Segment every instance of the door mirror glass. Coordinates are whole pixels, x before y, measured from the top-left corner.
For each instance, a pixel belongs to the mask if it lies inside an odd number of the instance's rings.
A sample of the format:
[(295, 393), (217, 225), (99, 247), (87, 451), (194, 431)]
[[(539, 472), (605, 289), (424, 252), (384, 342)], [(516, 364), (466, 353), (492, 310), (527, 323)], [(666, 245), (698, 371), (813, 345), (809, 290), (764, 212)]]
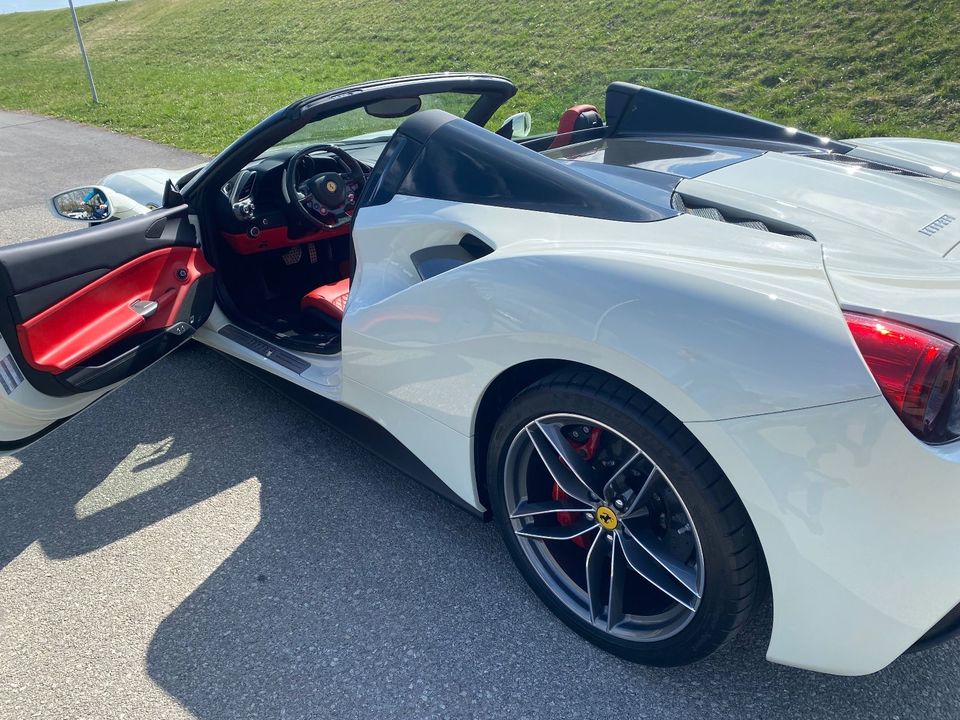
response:
[(391, 98), (385, 99), (368, 104), (364, 108), (367, 114), (379, 118), (395, 118), (406, 117), (415, 113), (421, 109), (421, 100), (418, 96), (411, 98)]
[(525, 138), (530, 134), (532, 127), (532, 118), (530, 112), (521, 112), (508, 117), (497, 133), (511, 139), (520, 139)]
[(50, 200), (50, 210), (56, 216), (64, 219), (85, 222), (102, 222), (112, 218), (114, 210), (106, 190), (96, 186), (86, 186), (65, 191), (54, 196)]

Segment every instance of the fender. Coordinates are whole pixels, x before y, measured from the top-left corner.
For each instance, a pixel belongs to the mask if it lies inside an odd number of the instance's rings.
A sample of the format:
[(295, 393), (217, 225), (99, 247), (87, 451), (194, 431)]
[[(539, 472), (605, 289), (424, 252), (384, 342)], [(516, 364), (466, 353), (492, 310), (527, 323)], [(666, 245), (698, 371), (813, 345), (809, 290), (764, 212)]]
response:
[[(468, 436), (484, 389), (505, 369), (525, 361), (546, 358), (575, 360), (610, 373), (648, 393), (682, 421), (706, 421), (790, 410), (876, 396), (879, 391), (855, 348), (823, 268), (819, 246), (802, 240), (784, 240), (689, 216), (648, 223), (626, 223), (502, 208), (472, 206), (398, 196), (387, 205), (362, 209), (356, 226), (358, 266), (344, 329), (343, 376), (400, 401)], [(408, 258), (421, 248), (455, 243), (469, 233), (497, 248), (490, 254), (424, 281)], [(758, 370), (755, 357), (768, 359)]]

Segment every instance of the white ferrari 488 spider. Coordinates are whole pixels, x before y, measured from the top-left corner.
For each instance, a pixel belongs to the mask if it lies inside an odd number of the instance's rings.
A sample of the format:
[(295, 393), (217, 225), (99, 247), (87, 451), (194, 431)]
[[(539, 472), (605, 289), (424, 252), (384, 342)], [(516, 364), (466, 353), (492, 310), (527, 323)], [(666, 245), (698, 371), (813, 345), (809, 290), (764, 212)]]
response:
[(665, 665), (692, 662), (718, 648), (742, 626), (765, 592), (771, 592), (775, 617), (767, 656), (774, 661), (832, 673), (863, 674), (879, 670), (907, 650), (945, 639), (960, 625), (960, 449), (960, 144), (908, 139), (832, 140), (636, 85), (616, 82), (607, 88), (604, 108), (576, 105), (563, 114), (558, 133), (528, 137), (530, 115), (515, 114), (496, 132), (483, 128), (517, 89), (505, 78), (480, 74), (435, 74), (359, 84), (306, 98), (265, 119), (207, 164), (185, 173), (135, 170), (53, 198), (56, 213), (92, 225), (70, 233), (0, 249), (0, 441), (11, 452), (79, 411), (191, 337), (228, 355), (275, 385), (301, 393), (373, 444), (375, 426), (390, 432), (382, 447), (404, 448), (407, 469), (453, 502), (496, 522), (522, 575), (560, 620), (596, 645), (637, 662)]

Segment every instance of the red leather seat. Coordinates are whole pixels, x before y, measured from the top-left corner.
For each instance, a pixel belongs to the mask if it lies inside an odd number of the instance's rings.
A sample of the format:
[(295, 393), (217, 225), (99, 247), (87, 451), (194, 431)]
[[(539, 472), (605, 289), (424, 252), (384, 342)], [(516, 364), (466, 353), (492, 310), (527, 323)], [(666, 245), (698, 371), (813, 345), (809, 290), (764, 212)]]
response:
[(550, 149), (565, 146), (572, 142), (574, 131), (604, 126), (598, 110), (594, 105), (582, 104), (573, 106), (564, 112), (559, 122), (556, 138), (551, 142)]
[(350, 278), (345, 278), (341, 280), (318, 288), (305, 295), (301, 301), (301, 309), (306, 310), (310, 309), (318, 311), (338, 321), (342, 320), (345, 306), (349, 298), (350, 286)]

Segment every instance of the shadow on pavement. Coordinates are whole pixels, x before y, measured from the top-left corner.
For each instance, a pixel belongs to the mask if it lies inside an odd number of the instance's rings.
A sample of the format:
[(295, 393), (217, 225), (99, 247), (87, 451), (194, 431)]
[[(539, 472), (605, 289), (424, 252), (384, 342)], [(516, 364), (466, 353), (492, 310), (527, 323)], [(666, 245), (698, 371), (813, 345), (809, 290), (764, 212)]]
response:
[[(260, 522), (232, 554), (160, 623), (145, 660), (151, 680), (198, 718), (208, 720), (247, 718), (582, 717), (695, 718), (956, 717), (960, 709), (954, 688), (960, 676), (956, 643), (900, 660), (883, 672), (866, 678), (827, 677), (770, 664), (763, 659), (770, 621), (769, 606), (731, 646), (693, 667), (666, 670), (636, 667), (600, 652), (571, 633), (539, 604), (512, 566), (494, 530), (432, 495), (209, 351), (193, 347), (180, 352), (22, 455), (22, 466), (0, 482), (2, 567), (36, 540), (51, 558), (69, 558), (100, 548), (255, 476), (260, 484)], [(131, 461), (144, 477), (160, 475), (131, 498), (107, 482), (118, 467)], [(91, 492), (118, 492), (113, 505), (87, 516), (77, 512)], [(164, 465), (188, 457), (182, 466)]]
[[(231, 477), (217, 471), (218, 461), (210, 457), (211, 448), (197, 455), (196, 450), (204, 446), (205, 420), (216, 419), (214, 412), (205, 417), (196, 415), (192, 399), (187, 413), (178, 410), (177, 387), (168, 394), (158, 385), (148, 385), (138, 379), (138, 391), (146, 390), (146, 397), (128, 392), (129, 387), (109, 396), (44, 439), (17, 454), (21, 465), (0, 482), (0, 503), (4, 520), (0, 527), (0, 570), (38, 539), (45, 553), (53, 559), (69, 558), (101, 548), (226, 489), (245, 478)], [(192, 453), (196, 459), (188, 471), (165, 483), (83, 518), (77, 510), (85, 497), (103, 483), (142, 444), (168, 445), (169, 454)], [(142, 461), (130, 470), (148, 473), (153, 460), (145, 453)], [(195, 356), (205, 351), (191, 347), (183, 356)], [(162, 372), (157, 380), (161, 382), (171, 379)]]

